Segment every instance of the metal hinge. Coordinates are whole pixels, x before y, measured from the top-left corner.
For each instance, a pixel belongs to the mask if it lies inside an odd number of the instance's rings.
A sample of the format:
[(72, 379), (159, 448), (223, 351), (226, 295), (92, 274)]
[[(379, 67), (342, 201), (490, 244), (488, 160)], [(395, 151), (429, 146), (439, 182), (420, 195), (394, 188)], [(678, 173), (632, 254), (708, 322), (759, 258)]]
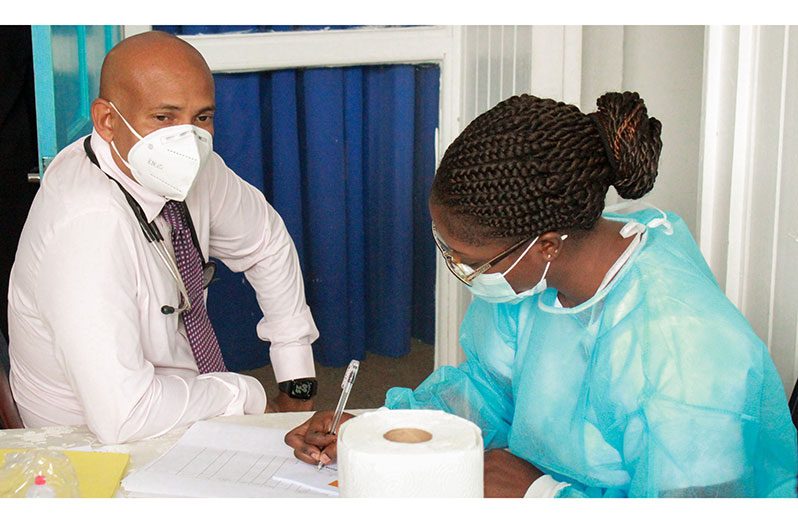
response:
[(40, 183), (43, 172), (45, 171), (52, 161), (54, 157), (41, 157), (41, 171), (36, 171), (28, 173), (27, 178), (29, 183)]

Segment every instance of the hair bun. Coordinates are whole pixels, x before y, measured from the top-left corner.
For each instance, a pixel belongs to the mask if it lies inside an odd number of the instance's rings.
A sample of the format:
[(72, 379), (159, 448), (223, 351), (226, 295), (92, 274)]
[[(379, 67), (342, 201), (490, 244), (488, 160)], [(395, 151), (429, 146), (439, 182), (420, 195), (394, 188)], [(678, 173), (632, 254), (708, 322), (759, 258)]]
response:
[(609, 92), (597, 99), (597, 112), (590, 115), (596, 123), (600, 137), (615, 175), (611, 183), (622, 198), (633, 199), (640, 198), (652, 189), (657, 175), (658, 162), (662, 146), (661, 137), (661, 123), (655, 118), (649, 118), (644, 102), (636, 92)]

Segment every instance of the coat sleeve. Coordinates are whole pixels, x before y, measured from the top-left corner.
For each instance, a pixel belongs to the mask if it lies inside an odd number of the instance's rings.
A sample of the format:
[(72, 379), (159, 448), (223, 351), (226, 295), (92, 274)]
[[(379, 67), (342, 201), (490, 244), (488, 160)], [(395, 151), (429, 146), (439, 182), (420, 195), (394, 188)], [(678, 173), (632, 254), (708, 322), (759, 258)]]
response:
[(263, 194), (228, 168), (217, 158), (219, 165), (210, 171), (210, 227), (209, 250), (211, 256), (217, 257), (234, 272), (243, 272), (255, 291), (257, 300), (263, 315), (257, 326), (258, 337), (270, 343), (270, 358), (277, 382), (316, 376), (311, 344), (318, 338), (319, 334), (305, 297), (304, 283), (296, 248), (281, 217), (265, 199)]
[(232, 373), (213, 373), (190, 378), (156, 372), (155, 365), (144, 358), (139, 317), (140, 307), (136, 293), (136, 280), (141, 273), (131, 253), (135, 252), (130, 225), (117, 216), (104, 212), (88, 212), (67, 222), (55, 234), (42, 258), (36, 293), (41, 313), (55, 345), (55, 354), (69, 383), (82, 405), (87, 425), (102, 443), (119, 443), (158, 436), (174, 428), (202, 419), (223, 415), (263, 412), (267, 401), (262, 387), (254, 378)]

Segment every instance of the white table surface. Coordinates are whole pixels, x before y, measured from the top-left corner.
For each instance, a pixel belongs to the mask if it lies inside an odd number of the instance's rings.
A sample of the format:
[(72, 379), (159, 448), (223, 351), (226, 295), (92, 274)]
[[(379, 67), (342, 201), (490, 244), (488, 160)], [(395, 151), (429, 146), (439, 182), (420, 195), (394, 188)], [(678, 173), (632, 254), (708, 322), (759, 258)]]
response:
[[(0, 448), (43, 448), (53, 450), (64, 450), (76, 447), (90, 447), (94, 450), (100, 450), (130, 454), (130, 460), (124, 476), (126, 476), (150, 463), (174, 445), (189, 427), (188, 425), (173, 430), (162, 436), (151, 439), (116, 445), (102, 445), (86, 426), (60, 426), (26, 429), (0, 430)], [(207, 421), (283, 429), (287, 431), (301, 424), (311, 416), (313, 412), (291, 412), (256, 415), (218, 417)], [(117, 497), (125, 497), (130, 495), (120, 486), (117, 492)], [(357, 413), (366, 411), (356, 410), (347, 412)]]

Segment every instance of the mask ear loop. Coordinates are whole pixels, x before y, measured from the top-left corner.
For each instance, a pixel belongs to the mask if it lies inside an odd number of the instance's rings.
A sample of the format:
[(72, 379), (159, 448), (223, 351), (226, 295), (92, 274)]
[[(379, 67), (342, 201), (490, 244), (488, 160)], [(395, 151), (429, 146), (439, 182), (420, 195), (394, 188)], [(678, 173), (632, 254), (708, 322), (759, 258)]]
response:
[[(109, 105), (114, 109), (125, 124), (131, 132), (135, 136), (140, 140), (144, 139), (129, 123), (124, 117), (112, 101), (108, 101)], [(115, 143), (114, 140), (111, 140), (110, 144), (113, 149), (122, 161), (125, 166), (132, 172), (133, 170), (131, 166), (126, 159), (122, 156)]]
[(128, 128), (139, 140), (142, 140), (143, 138), (129, 123), (121, 113), (118, 109), (113, 102), (109, 101), (108, 103), (117, 113)]
[[(502, 275), (505, 276), (515, 267), (537, 241), (540, 237), (538, 235), (530, 244), (516, 260)], [(550, 262), (548, 262), (546, 267), (542, 278), (544, 278), (549, 268)], [(567, 239), (568, 235), (565, 234), (560, 236), (560, 239), (563, 240)]]
[(126, 167), (132, 172), (133, 170), (132, 166), (128, 163), (128, 162), (121, 154), (118, 149), (113, 140), (110, 143), (111, 146)]
[(502, 275), (505, 276), (513, 269), (528, 252), (537, 241), (539, 238), (539, 236), (532, 241), (529, 245), (516, 260)]

